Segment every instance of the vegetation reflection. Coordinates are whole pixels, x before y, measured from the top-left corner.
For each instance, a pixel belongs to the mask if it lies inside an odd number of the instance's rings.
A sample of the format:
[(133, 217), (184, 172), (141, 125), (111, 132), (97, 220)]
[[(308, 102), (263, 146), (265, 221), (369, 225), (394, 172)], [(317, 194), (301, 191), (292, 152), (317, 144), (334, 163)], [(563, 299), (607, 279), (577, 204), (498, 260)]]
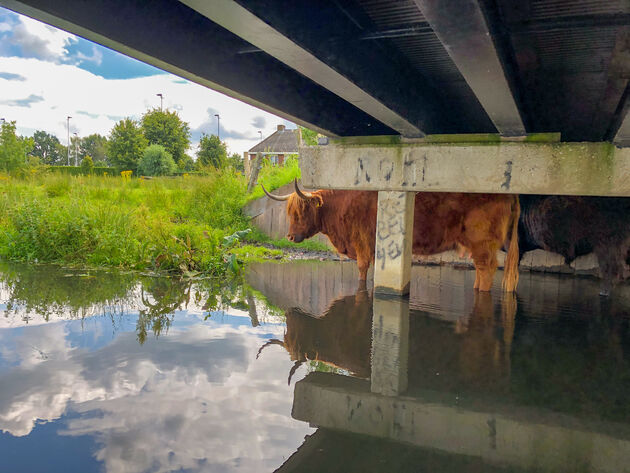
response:
[(41, 265), (35, 266), (0, 263), (0, 282), (6, 309), (3, 314), (6, 319), (16, 315), (23, 323), (30, 324), (34, 316), (40, 316), (45, 322), (60, 319), (81, 319), (93, 316), (110, 316), (115, 329), (119, 316), (138, 314), (136, 325), (137, 339), (140, 344), (144, 344), (151, 333), (155, 338), (167, 333), (178, 311), (194, 308), (205, 315), (206, 320), (218, 313), (233, 310), (246, 312), (250, 317), (252, 326), (259, 326), (262, 317), (281, 315), (281, 310), (268, 304), (263, 296), (245, 285), (241, 274), (222, 280), (215, 279), (183, 278), (143, 276), (136, 273), (97, 271), (78, 271), (52, 266)]

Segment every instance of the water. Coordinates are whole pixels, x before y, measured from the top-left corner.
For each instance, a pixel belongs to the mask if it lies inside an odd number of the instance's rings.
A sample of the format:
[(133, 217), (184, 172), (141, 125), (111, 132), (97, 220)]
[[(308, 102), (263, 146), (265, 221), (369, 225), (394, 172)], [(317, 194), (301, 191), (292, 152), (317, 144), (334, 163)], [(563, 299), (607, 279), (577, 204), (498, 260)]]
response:
[(253, 264), (244, 280), (227, 283), (171, 280), (110, 272), (80, 272), (42, 266), (0, 265), (0, 472), (273, 472), (451, 471), (456, 472), (630, 472), (630, 408), (626, 399), (630, 388), (630, 286), (621, 286), (610, 299), (600, 298), (598, 280), (523, 272), (517, 298), (500, 294), (500, 273), (491, 294), (474, 294), (474, 272), (450, 267), (414, 267), (410, 300), (372, 298), (371, 291), (358, 287), (355, 264), (348, 262)]

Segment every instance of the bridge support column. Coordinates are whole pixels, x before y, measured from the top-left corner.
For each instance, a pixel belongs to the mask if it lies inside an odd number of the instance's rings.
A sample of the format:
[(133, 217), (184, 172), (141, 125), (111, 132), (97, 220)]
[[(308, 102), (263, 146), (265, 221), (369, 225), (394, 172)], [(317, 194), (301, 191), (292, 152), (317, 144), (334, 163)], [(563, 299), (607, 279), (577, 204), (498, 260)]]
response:
[(373, 302), (371, 377), (371, 391), (377, 393), (388, 396), (398, 395), (406, 391), (408, 382), (409, 327), (409, 300), (399, 298), (386, 298), (375, 296)]
[(374, 284), (375, 293), (381, 294), (407, 295), (409, 290), (411, 267), (414, 201), (415, 192), (378, 191), (378, 206), (375, 257)]

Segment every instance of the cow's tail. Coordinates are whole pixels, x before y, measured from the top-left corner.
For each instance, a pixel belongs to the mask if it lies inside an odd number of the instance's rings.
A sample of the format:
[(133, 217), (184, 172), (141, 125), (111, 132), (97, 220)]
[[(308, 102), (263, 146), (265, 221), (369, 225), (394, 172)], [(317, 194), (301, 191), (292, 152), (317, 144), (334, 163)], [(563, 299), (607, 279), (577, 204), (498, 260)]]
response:
[(504, 266), (503, 289), (506, 292), (514, 292), (517, 286), (519, 277), (519, 273), (518, 269), (519, 263), (518, 227), (518, 224), (521, 210), (518, 196), (515, 195), (512, 208), (511, 221), (511, 233), (509, 237), (510, 242)]

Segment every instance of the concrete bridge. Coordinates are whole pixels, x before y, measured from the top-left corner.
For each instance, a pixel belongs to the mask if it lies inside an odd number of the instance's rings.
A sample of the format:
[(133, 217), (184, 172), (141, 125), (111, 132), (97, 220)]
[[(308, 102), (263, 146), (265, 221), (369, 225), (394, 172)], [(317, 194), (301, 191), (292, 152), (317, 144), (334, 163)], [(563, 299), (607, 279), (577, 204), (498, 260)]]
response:
[(630, 119), (627, 114), (630, 67), (630, 3), (626, 0), (405, 0), (373, 0), (281, 2), (266, 0), (106, 0), (99, 2), (43, 0), (0, 0), (1, 5), (61, 28), (311, 128), (329, 137), (325, 145), (301, 150), (304, 186), (313, 187), (379, 190), (379, 219), (400, 200), (400, 233), (379, 241), (379, 245), (398, 244), (406, 250), (375, 273), (375, 285), (401, 293), (407, 287), (411, 257), (409, 239), (414, 191), (447, 191), (602, 195), (630, 195)]

